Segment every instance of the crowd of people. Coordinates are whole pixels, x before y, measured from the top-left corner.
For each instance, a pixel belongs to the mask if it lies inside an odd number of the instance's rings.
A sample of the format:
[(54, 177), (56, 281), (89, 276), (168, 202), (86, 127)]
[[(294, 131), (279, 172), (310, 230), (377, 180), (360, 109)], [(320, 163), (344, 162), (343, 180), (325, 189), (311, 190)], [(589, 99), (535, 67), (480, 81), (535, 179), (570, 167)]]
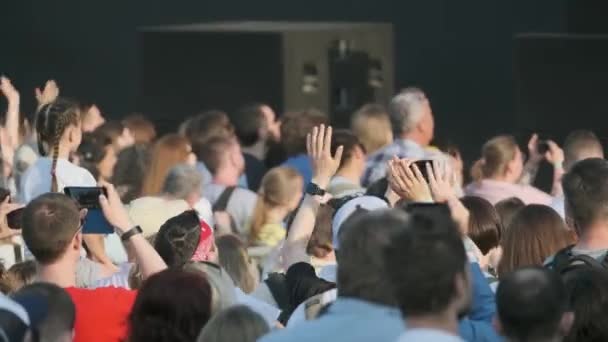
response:
[[(8, 105), (1, 127), (0, 228), (0, 248), (0, 341), (197, 341), (201, 342), (250, 341), (608, 341), (608, 294), (608, 165), (601, 142), (592, 131), (575, 130), (562, 143), (531, 137), (524, 150), (512, 135), (493, 136), (481, 147), (478, 161), (466, 168), (457, 147), (433, 147), (435, 119), (429, 99), (420, 88), (404, 88), (387, 104), (367, 104), (353, 114), (351, 128), (332, 129), (328, 115), (314, 109), (277, 114), (267, 104), (248, 104), (231, 113), (213, 109), (185, 119), (175, 132), (158, 137), (155, 125), (142, 114), (131, 114), (119, 121), (108, 118), (98, 105), (64, 98), (55, 80), (34, 91), (38, 105), (33, 116), (21, 113), (20, 94), (7, 77), (0, 78), (0, 91)], [(533, 186), (540, 164), (545, 161), (554, 167), (550, 193)], [(85, 203), (65, 189), (100, 190)]]

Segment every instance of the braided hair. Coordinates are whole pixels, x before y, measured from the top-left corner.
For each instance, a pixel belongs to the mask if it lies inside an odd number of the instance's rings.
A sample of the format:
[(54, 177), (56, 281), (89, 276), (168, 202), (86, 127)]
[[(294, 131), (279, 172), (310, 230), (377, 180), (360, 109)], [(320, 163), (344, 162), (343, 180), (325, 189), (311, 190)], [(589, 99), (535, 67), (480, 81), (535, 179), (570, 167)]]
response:
[(60, 98), (53, 102), (43, 105), (38, 111), (36, 115), (36, 129), (39, 152), (41, 156), (48, 156), (50, 151), (52, 154), (51, 179), (51, 192), (58, 192), (58, 187), (56, 172), (57, 162), (59, 153), (60, 141), (67, 128), (71, 125), (78, 125), (80, 118), (80, 112), (78, 104), (74, 102)]

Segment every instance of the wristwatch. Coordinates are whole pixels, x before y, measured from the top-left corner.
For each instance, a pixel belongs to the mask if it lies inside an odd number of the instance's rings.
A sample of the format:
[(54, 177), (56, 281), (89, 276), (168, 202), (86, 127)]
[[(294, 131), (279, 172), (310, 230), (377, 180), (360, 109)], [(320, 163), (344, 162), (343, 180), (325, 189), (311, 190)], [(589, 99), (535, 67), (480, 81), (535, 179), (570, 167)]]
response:
[(132, 228), (121, 235), (121, 240), (122, 242), (126, 242), (132, 237), (138, 234), (142, 234), (143, 232), (142, 228), (138, 225), (137, 225)]
[(325, 190), (321, 188), (316, 184), (312, 182), (311, 182), (307, 185), (306, 189), (306, 193), (312, 196), (323, 196), (326, 194), (326, 190)]

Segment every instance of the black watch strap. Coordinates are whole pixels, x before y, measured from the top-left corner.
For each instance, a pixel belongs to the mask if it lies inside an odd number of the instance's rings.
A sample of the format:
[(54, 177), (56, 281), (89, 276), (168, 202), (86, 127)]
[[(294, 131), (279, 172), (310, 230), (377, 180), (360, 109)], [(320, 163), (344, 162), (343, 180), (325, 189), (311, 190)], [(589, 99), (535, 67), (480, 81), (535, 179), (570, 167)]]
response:
[(121, 241), (126, 242), (132, 237), (138, 234), (142, 234), (144, 232), (138, 224), (137, 226), (135, 226), (126, 232), (121, 235)]
[(323, 196), (326, 194), (326, 190), (325, 190), (321, 188), (316, 184), (312, 182), (310, 182), (307, 187), (306, 189), (306, 193), (312, 196)]

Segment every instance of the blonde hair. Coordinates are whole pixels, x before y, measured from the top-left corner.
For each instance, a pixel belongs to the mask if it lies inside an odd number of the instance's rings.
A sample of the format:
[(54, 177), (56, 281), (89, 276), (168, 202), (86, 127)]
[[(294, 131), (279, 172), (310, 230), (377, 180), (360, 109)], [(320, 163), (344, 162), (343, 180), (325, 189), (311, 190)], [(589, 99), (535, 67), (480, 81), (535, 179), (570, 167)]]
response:
[(368, 104), (359, 109), (353, 116), (351, 124), (352, 131), (357, 137), (365, 148), (367, 153), (370, 154), (392, 143), (393, 138), (393, 134), (389, 117), (384, 107), (373, 104)]
[(302, 176), (294, 169), (287, 167), (276, 167), (267, 172), (263, 178), (258, 193), (258, 197), (252, 217), (250, 232), (250, 242), (254, 242), (258, 240), (261, 229), (267, 222), (267, 215), (269, 210), (277, 207), (287, 205), (297, 191), (301, 191), (298, 182), (303, 182)]
[(482, 146), (482, 158), (474, 164), (471, 172), (473, 179), (478, 180), (499, 176), (504, 174), (509, 163), (516, 157), (518, 149), (517, 143), (514, 137), (506, 135), (501, 135), (491, 139)]

